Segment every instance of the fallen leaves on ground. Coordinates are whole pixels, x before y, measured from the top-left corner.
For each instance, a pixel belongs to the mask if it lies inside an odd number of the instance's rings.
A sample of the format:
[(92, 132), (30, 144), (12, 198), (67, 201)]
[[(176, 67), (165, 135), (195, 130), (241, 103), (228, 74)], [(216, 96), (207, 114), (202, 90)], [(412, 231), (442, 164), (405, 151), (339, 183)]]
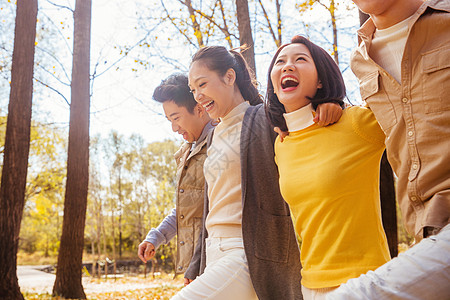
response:
[[(109, 278), (107, 280), (95, 278), (83, 278), (83, 287), (88, 300), (108, 300), (112, 299), (117, 300), (139, 299), (146, 300), (156, 300), (169, 299), (177, 293), (183, 287), (183, 278), (178, 278), (174, 279), (168, 278), (144, 278), (142, 275), (137, 277)], [(42, 300), (46, 299), (51, 300), (59, 300), (59, 297), (51, 297), (51, 295), (47, 293), (28, 293), (26, 292), (23, 294), (25, 299), (30, 300)]]

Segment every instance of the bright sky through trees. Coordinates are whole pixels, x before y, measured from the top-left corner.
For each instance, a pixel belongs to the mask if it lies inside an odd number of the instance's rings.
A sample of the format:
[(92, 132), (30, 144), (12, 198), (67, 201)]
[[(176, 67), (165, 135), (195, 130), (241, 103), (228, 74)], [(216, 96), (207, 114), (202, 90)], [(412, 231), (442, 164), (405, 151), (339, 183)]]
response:
[[(153, 90), (163, 78), (175, 71), (186, 71), (192, 54), (192, 49), (188, 49), (184, 40), (169, 23), (164, 23), (164, 28), (155, 26), (155, 31), (160, 33), (155, 43), (160, 44), (169, 39), (175, 40), (176, 47), (171, 47), (169, 56), (178, 62), (178, 70), (171, 65), (154, 56), (151, 49), (137, 46), (129, 51), (129, 55), (122, 57), (125, 50), (137, 44), (145, 35), (144, 30), (152, 30), (146, 22), (152, 16), (157, 15), (154, 8), (161, 8), (161, 0), (146, 1), (138, 0), (125, 1), (105, 0), (97, 0), (92, 2), (91, 72), (94, 76), (92, 87), (90, 129), (91, 136), (99, 133), (105, 137), (112, 129), (129, 137), (133, 132), (140, 135), (147, 141), (157, 141), (166, 138), (181, 139), (178, 135), (172, 132), (170, 124), (165, 119), (161, 106), (151, 99)], [(65, 73), (70, 74), (73, 25), (72, 12), (67, 7), (74, 8), (75, 0), (41, 0), (39, 4), (38, 27), (53, 26), (54, 39), (60, 39), (54, 45), (55, 54), (59, 62), (48, 56), (44, 59), (58, 71), (60, 63), (66, 66)], [(288, 41), (290, 37), (296, 34), (303, 34), (308, 36), (331, 53), (329, 41), (333, 39), (328, 14), (318, 5), (301, 15), (294, 5), (302, 1), (286, 0), (282, 2), (283, 34), (283, 42)], [(354, 77), (348, 67), (350, 49), (356, 46), (356, 29), (359, 23), (357, 10), (350, 1), (337, 1), (344, 3), (339, 8), (338, 27), (346, 34), (339, 33), (340, 66), (347, 81), (347, 87), (350, 100), (354, 103), (360, 101)], [(58, 124), (67, 129), (69, 118), (69, 107), (65, 100), (57, 92), (41, 87), (41, 94), (34, 96), (33, 103), (35, 110), (51, 112), (46, 121)], [(271, 40), (258, 33), (263, 26), (252, 20), (256, 50), (256, 66), (262, 95), (266, 81), (266, 72), (272, 55), (276, 49)], [(181, 17), (188, 17), (187, 10), (176, 1), (163, 1), (169, 9), (177, 4), (181, 8), (178, 12)], [(70, 102), (70, 87), (66, 85), (57, 88)], [(258, 1), (249, 1), (250, 14), (259, 8)], [(264, 1), (269, 12), (273, 14), (274, 7), (273, 1)], [(13, 5), (12, 1), (0, 0), (2, 6)], [(4, 108), (8, 98), (2, 96), (0, 106)], [(44, 56), (38, 44), (36, 56)], [(1, 19), (6, 18), (3, 14), (12, 10), (0, 10)], [(174, 32), (172, 36), (167, 36), (167, 30)], [(65, 84), (70, 84), (69, 79), (65, 79)], [(37, 118), (37, 113), (33, 113), (33, 118)], [(42, 35), (49, 33), (41, 30)]]

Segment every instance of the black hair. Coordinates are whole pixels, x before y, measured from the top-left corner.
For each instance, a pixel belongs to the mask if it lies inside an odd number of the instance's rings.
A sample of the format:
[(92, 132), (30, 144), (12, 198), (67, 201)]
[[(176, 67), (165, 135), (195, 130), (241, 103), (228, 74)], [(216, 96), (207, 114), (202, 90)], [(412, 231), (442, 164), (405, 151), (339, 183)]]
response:
[(285, 44), (279, 47), (272, 60), (268, 72), (268, 80), (266, 97), (265, 102), (266, 106), (265, 107), (267, 115), (273, 126), (278, 127), (284, 131), (288, 130), (283, 114), (286, 112), (284, 107), (274, 92), (273, 84), (271, 80), (271, 73), (275, 62), (279, 54), (283, 48), (289, 45), (299, 43), (305, 45), (310, 52), (316, 67), (318, 79), (321, 83), (322, 87), (318, 89), (314, 97), (308, 98), (315, 110), (319, 104), (333, 102), (339, 104), (342, 108), (344, 105), (344, 99), (346, 95), (346, 91), (344, 81), (342, 75), (338, 66), (329, 54), (322, 48), (300, 35), (296, 35), (291, 39), (291, 43)]
[(228, 50), (222, 46), (208, 46), (200, 49), (193, 56), (191, 64), (196, 61), (202, 61), (212, 71), (216, 71), (222, 78), (230, 68), (234, 70), (236, 74), (236, 80), (235, 80), (240, 92), (245, 100), (249, 101), (250, 105), (256, 105), (263, 102), (257, 88), (256, 80), (254, 80), (254, 75), (248, 66), (248, 64), (240, 53), (234, 50)]
[(153, 99), (158, 102), (163, 103), (167, 101), (173, 101), (179, 106), (185, 107), (188, 112), (192, 114), (197, 103), (194, 98), (192, 94), (188, 85), (188, 79), (187, 75), (180, 73), (176, 73), (171, 75), (167, 78), (162, 81), (159, 86), (156, 87), (153, 93)]

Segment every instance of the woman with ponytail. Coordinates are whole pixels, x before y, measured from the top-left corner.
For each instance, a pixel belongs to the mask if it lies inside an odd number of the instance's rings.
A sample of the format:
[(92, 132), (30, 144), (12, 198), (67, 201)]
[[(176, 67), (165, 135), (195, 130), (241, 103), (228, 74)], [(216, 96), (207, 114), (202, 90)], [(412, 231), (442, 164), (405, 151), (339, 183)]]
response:
[[(172, 299), (244, 299), (302, 299), (299, 252), (290, 215), (289, 208), (281, 196), (278, 183), (278, 172), (274, 160), (273, 144), (275, 139), (275, 133), (266, 116), (253, 76), (241, 54), (220, 46), (211, 46), (200, 49), (193, 57), (189, 73), (189, 85), (196, 101), (204, 107), (211, 118), (221, 120), (208, 139), (208, 149), (204, 167), (205, 180), (207, 184), (203, 220), (204, 224), (196, 252), (185, 275), (186, 286)], [(330, 111), (323, 111), (323, 116), (340, 115), (341, 108), (335, 104), (327, 104)]]

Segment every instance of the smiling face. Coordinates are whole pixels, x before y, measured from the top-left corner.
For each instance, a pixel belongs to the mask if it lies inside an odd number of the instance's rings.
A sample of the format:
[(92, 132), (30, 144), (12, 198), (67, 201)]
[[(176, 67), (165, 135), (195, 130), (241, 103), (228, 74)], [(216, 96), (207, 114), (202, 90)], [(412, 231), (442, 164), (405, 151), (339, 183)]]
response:
[(231, 110), (239, 104), (233, 96), (235, 77), (234, 70), (229, 69), (223, 77), (216, 72), (209, 69), (205, 63), (200, 60), (192, 63), (189, 72), (189, 85), (196, 101), (207, 110), (206, 111), (212, 119), (215, 119), (226, 116)]
[(322, 86), (318, 79), (318, 75), (316, 67), (309, 50), (304, 44), (294, 43), (283, 48), (276, 59), (270, 74), (270, 78), (272, 82), (275, 93), (287, 112), (292, 112), (311, 103), (309, 99), (314, 97), (318, 88), (321, 88)]
[(198, 104), (194, 109), (192, 114), (183, 106), (179, 106), (173, 101), (168, 101), (163, 102), (163, 108), (167, 119), (171, 122), (173, 131), (179, 133), (187, 142), (192, 143), (196, 141), (200, 136), (202, 132), (205, 125), (205, 122), (203, 117), (204, 113), (204, 109)]
[(360, 10), (365, 13), (370, 15), (375, 24), (378, 29), (384, 29), (389, 27), (405, 19), (410, 16), (420, 7), (424, 0), (382, 0), (384, 1), (376, 0), (353, 0)]

